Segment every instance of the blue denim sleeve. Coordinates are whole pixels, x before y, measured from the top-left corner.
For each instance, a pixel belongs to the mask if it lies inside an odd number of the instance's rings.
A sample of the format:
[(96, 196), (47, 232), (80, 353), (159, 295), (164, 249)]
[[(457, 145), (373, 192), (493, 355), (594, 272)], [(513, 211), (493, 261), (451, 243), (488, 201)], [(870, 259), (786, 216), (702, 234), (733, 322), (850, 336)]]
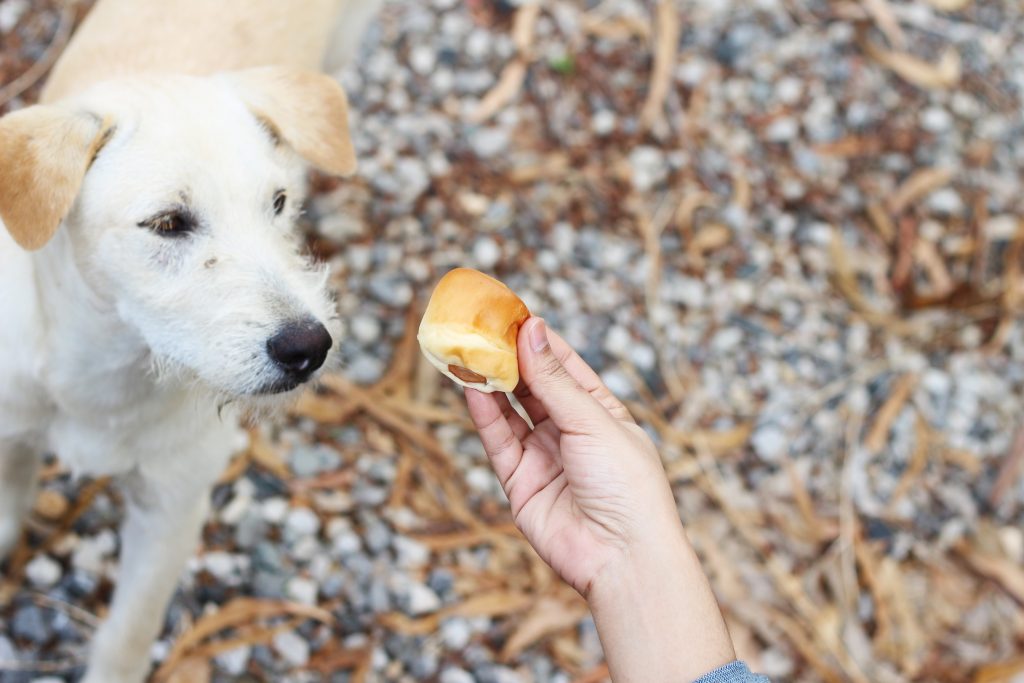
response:
[(752, 673), (745, 663), (738, 661), (734, 661), (703, 676), (693, 683), (770, 683), (769, 679), (765, 676)]

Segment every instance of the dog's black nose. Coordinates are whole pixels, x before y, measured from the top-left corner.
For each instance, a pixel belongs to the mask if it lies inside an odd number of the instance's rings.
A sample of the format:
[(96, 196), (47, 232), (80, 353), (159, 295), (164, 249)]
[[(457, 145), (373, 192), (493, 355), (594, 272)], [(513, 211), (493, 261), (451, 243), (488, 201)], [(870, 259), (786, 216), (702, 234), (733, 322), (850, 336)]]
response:
[(322, 366), (333, 343), (332, 338), (325, 327), (315, 320), (309, 319), (290, 323), (267, 341), (268, 354), (274, 362), (292, 378), (302, 382)]

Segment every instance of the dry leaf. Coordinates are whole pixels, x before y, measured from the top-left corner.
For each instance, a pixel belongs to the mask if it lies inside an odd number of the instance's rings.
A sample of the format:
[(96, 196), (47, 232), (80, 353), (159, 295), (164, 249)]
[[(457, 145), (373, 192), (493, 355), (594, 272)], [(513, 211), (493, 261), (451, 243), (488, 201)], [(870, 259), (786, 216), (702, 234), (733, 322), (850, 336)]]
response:
[(166, 679), (167, 683), (209, 683), (212, 678), (212, 668), (208, 659), (194, 657), (190, 657), (179, 664), (171, 675)]
[(545, 597), (540, 599), (518, 625), (504, 645), (501, 654), (501, 659), (506, 662), (521, 654), (524, 650), (543, 638), (573, 626), (589, 613), (582, 600), (570, 604), (550, 597)]
[(962, 10), (971, 4), (972, 0), (926, 0), (936, 9), (945, 12), (954, 12)]
[(678, 49), (680, 28), (680, 11), (674, 0), (661, 0), (656, 8), (654, 63), (651, 74), (647, 96), (640, 113), (640, 123), (643, 128), (648, 129), (664, 120), (664, 105), (672, 80), (672, 71), (676, 64), (676, 54)]
[(889, 200), (888, 207), (891, 214), (898, 215), (911, 205), (934, 191), (948, 184), (953, 178), (955, 174), (953, 169), (942, 167), (930, 167), (916, 171), (901, 184)]
[(906, 37), (887, 0), (861, 0), (878, 27), (886, 37), (894, 48), (901, 50), (906, 50)]
[(893, 51), (881, 47), (868, 40), (863, 40), (862, 43), (868, 55), (883, 66), (889, 69), (906, 81), (916, 86), (926, 89), (948, 89), (958, 84), (961, 77), (961, 59), (958, 52), (953, 48), (948, 48), (934, 65), (905, 52)]
[(864, 442), (864, 446), (871, 455), (875, 455), (882, 451), (887, 442), (891, 427), (902, 410), (916, 385), (918, 380), (917, 376), (909, 373), (898, 378), (894, 384), (890, 394), (877, 413), (875, 420)]

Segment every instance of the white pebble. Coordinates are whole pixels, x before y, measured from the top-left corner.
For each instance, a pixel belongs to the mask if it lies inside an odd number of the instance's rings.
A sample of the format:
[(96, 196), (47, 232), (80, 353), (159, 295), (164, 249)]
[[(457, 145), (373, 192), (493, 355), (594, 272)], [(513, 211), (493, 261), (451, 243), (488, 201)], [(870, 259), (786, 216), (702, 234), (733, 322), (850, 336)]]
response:
[(410, 67), (417, 73), (421, 75), (426, 75), (432, 72), (436, 64), (436, 55), (434, 49), (430, 46), (424, 43), (420, 43), (413, 48), (409, 56)]
[(293, 631), (284, 631), (275, 635), (273, 641), (274, 649), (291, 665), (297, 667), (303, 666), (308, 662), (310, 653), (310, 646), (304, 639)]
[(251, 654), (251, 648), (248, 644), (240, 646), (220, 653), (214, 658), (217, 665), (226, 673), (235, 677), (240, 677), (246, 671)]
[(302, 604), (309, 605), (315, 605), (317, 602), (317, 597), (319, 590), (317, 583), (310, 579), (303, 577), (293, 577), (286, 582), (286, 593), (290, 599)]
[(411, 616), (420, 616), (437, 611), (442, 605), (442, 601), (435, 592), (425, 585), (418, 583), (413, 583), (410, 587), (408, 598), (408, 614)]
[(497, 242), (491, 238), (484, 237), (477, 240), (473, 246), (473, 257), (479, 267), (483, 269), (488, 269), (492, 268), (497, 264), (501, 257), (501, 249)]
[(755, 430), (751, 443), (758, 456), (767, 462), (774, 462), (785, 455), (788, 449), (789, 437), (779, 426), (769, 424)]
[(923, 128), (929, 132), (938, 133), (946, 131), (952, 126), (953, 120), (951, 114), (946, 110), (940, 107), (930, 107), (922, 112), (920, 116), (920, 122)]
[(604, 136), (609, 134), (614, 131), (617, 123), (617, 118), (614, 111), (603, 109), (594, 113), (591, 120), (591, 128), (594, 133), (600, 136)]
[(287, 500), (279, 497), (270, 498), (262, 502), (261, 509), (261, 513), (264, 520), (272, 524), (279, 524), (283, 522), (289, 510), (289, 504)]
[(228, 580), (233, 576), (236, 565), (235, 561), (232, 555), (226, 552), (220, 551), (213, 551), (202, 556), (202, 563), (206, 570), (219, 580), (223, 582)]
[(362, 344), (369, 344), (375, 342), (379, 339), (381, 332), (381, 323), (376, 317), (368, 315), (357, 315), (352, 318), (351, 323), (351, 330), (354, 337)]
[(25, 566), (25, 574), (28, 579), (35, 587), (42, 588), (47, 588), (53, 586), (60, 580), (62, 574), (61, 565), (44, 553), (37, 556)]
[(299, 507), (289, 511), (285, 524), (287, 531), (297, 537), (310, 536), (314, 535), (319, 531), (321, 524), (319, 517), (309, 508)]

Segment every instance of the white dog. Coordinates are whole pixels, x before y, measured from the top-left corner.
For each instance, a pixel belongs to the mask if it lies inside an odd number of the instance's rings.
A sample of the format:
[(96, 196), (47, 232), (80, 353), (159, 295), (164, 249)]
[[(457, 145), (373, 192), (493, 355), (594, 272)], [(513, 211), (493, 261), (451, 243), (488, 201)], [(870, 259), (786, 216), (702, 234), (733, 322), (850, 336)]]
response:
[(305, 162), (337, 175), (351, 174), (355, 165), (344, 94), (335, 81), (318, 72), (330, 45), (335, 56), (352, 51), (376, 0), (99, 0), (56, 66), (40, 103), (0, 119), (0, 271), (0, 560), (12, 549), (33, 499), (40, 456), (52, 451), (76, 471), (117, 476), (126, 493), (128, 513), (122, 534), (121, 566), (112, 607), (94, 641), (85, 679), (88, 683), (137, 683), (147, 675), (150, 648), (181, 569), (197, 542), (211, 486), (238, 444), (239, 431), (230, 413), (288, 393), (316, 376), (336, 341), (337, 316), (322, 273), (300, 257), (290, 228), (302, 199)]

